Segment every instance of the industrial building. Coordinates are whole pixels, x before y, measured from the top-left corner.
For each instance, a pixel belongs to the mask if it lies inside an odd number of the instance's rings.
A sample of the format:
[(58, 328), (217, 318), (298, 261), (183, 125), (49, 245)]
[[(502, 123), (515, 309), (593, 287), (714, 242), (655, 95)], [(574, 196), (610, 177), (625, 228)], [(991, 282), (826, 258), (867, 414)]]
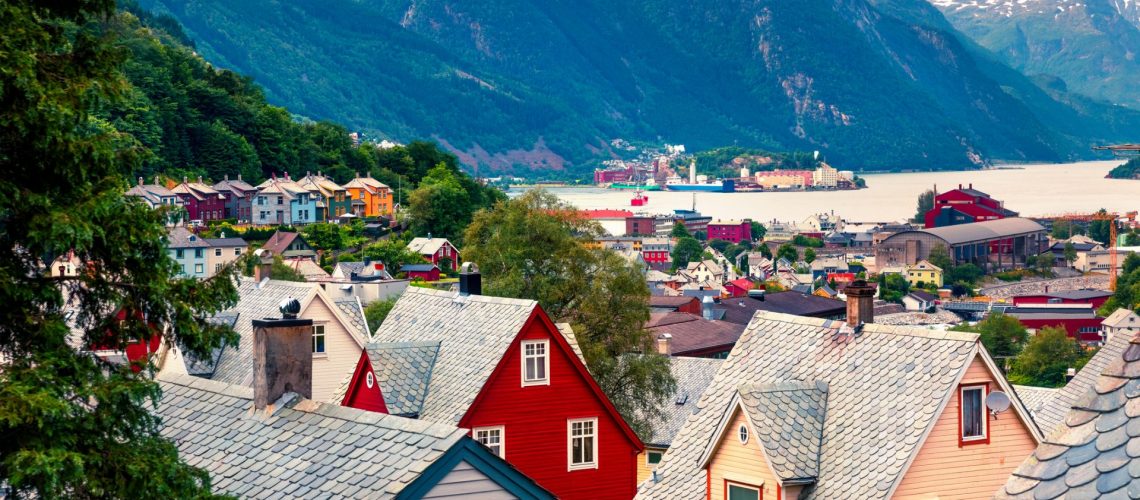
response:
[(1039, 254), (1047, 249), (1046, 229), (1039, 224), (1026, 218), (1008, 218), (996, 220), (955, 225), (943, 227), (899, 232), (884, 239), (876, 249), (876, 264), (880, 269), (884, 267), (912, 265), (929, 258), (931, 250), (938, 246), (946, 247), (955, 264), (972, 263), (986, 270), (992, 271), (1012, 268), (1024, 265), (1026, 257)]

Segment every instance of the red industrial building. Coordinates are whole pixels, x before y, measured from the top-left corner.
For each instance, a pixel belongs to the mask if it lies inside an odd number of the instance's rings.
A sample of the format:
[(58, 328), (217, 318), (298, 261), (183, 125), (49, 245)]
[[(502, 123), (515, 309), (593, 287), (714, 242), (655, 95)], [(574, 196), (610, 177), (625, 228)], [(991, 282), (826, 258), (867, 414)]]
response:
[(1039, 304), (1005, 309), (1005, 314), (1015, 317), (1027, 328), (1038, 330), (1048, 327), (1060, 327), (1065, 329), (1070, 337), (1075, 338), (1082, 342), (1093, 343), (1102, 341), (1101, 332), (1101, 325), (1103, 318), (1098, 317), (1094, 308), (1087, 304)]
[(1112, 296), (1112, 292), (1101, 290), (1083, 289), (1081, 290), (1075, 290), (1052, 292), (1047, 292), (1039, 294), (1024, 295), (1013, 297), (1013, 302), (1015, 306), (1024, 306), (1034, 304), (1088, 304), (1094, 309), (1098, 309)]
[(924, 228), (933, 228), (968, 223), (1002, 219), (1008, 217), (1016, 217), (1017, 213), (1004, 208), (1002, 203), (985, 193), (974, 189), (970, 183), (965, 189), (961, 185), (956, 189), (935, 195), (934, 207), (924, 215)]
[(742, 241), (751, 241), (751, 222), (747, 219), (740, 221), (732, 221), (716, 220), (708, 223), (707, 227), (708, 237), (709, 240), (719, 239), (735, 243), (739, 243)]
[(459, 293), (410, 287), (399, 300), (368, 344), (346, 389), (342, 405), (471, 429), (471, 436), (558, 497), (567, 499), (632, 498), (636, 491), (636, 461), (643, 444), (589, 374), (572, 332), (555, 325), (536, 302), (479, 295), (478, 273), (461, 274)]

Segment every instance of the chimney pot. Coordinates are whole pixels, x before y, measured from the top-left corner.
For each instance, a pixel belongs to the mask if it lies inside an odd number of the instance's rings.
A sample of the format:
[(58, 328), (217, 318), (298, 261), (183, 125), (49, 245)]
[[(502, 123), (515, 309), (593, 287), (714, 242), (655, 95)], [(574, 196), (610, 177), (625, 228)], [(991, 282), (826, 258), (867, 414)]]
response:
[(671, 347), (672, 335), (668, 333), (662, 333), (657, 337), (656, 342), (656, 349), (658, 353), (667, 356), (671, 356)]
[(254, 406), (255, 410), (264, 410), (271, 404), (279, 400), (285, 393), (292, 392), (306, 398), (312, 398), (312, 319), (256, 319), (252, 321), (254, 331), (253, 368)]
[(845, 288), (845, 293), (847, 297), (846, 307), (847, 311), (847, 323), (850, 327), (855, 328), (862, 324), (873, 323), (874, 317), (873, 301), (874, 299), (875, 289), (868, 285), (865, 280), (856, 280)]
[(460, 269), (460, 295), (481, 295), (481, 275), (477, 265), (471, 262), (464, 262)]

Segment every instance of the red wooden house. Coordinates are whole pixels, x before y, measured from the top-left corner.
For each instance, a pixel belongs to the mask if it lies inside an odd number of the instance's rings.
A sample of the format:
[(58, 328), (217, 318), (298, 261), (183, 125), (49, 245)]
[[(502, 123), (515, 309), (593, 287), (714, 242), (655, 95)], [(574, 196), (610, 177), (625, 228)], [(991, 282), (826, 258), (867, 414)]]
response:
[(724, 286), (725, 290), (729, 295), (731, 297), (742, 297), (747, 295), (749, 290), (756, 288), (756, 284), (747, 278), (741, 278), (731, 281)]
[(440, 281), (440, 268), (433, 264), (407, 264), (400, 267), (400, 272), (405, 273), (406, 278), (411, 280), (420, 279), (430, 282)]
[(471, 429), (471, 436), (562, 499), (631, 498), (635, 495), (636, 459), (643, 445), (590, 375), (571, 332), (560, 330), (534, 301), (492, 297), (465, 293), (478, 290), (478, 274), (464, 275), (460, 293), (411, 287), (404, 293), (376, 333), (345, 386), (342, 405)]
[(182, 200), (190, 220), (212, 221), (226, 219), (226, 201), (224, 196), (216, 190), (202, 182), (200, 176), (197, 182), (190, 182), (184, 178), (183, 182), (170, 190)]
[[(154, 333), (148, 341), (138, 340), (133, 340), (122, 343), (114, 341), (112, 332), (107, 332), (108, 336), (106, 342), (94, 342), (88, 347), (95, 355), (107, 361), (118, 364), (129, 364), (134, 372), (140, 372), (148, 357), (158, 352), (161, 345), (162, 338), (157, 325), (148, 322), (147, 324)], [(127, 319), (127, 312), (121, 308), (115, 315), (115, 319), (122, 325)], [(80, 338), (83, 334), (82, 329), (72, 323), (73, 335)], [(143, 320), (142, 313), (135, 313), (134, 317), (138, 320)], [(74, 314), (68, 320), (73, 320)]]
[(458, 270), (459, 264), (459, 253), (456, 247), (445, 238), (427, 238), (417, 237), (410, 241), (407, 246), (408, 249), (419, 254), (432, 263), (442, 269), (445, 265), (452, 270)]

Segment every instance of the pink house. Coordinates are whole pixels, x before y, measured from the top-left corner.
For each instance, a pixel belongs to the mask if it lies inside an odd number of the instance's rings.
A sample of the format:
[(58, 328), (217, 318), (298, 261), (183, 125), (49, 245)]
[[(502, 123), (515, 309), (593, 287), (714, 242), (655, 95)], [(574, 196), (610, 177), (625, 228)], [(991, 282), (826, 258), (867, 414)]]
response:
[(719, 239), (734, 243), (738, 243), (751, 240), (751, 222), (747, 218), (741, 221), (725, 220), (716, 220), (709, 223), (707, 227), (708, 236), (708, 240)]

